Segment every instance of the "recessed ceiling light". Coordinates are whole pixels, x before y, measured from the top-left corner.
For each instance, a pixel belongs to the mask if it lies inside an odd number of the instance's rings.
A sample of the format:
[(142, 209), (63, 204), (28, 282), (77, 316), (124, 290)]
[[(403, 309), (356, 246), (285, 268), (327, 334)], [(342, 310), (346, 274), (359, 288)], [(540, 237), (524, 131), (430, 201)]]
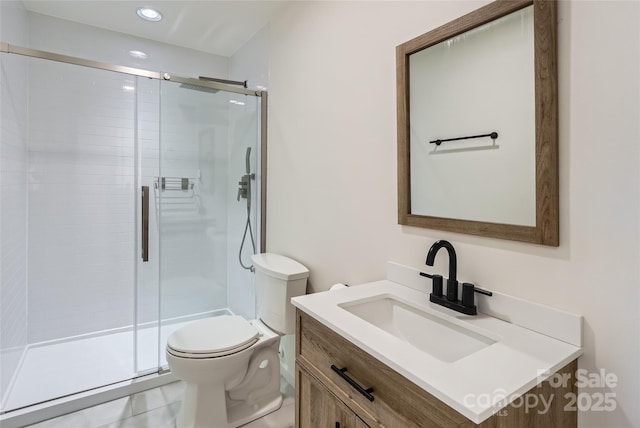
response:
[(162, 15), (159, 11), (152, 8), (146, 7), (141, 7), (137, 9), (137, 15), (141, 18), (150, 21), (155, 21), (153, 22), (159, 21), (162, 19)]
[(148, 56), (145, 52), (137, 50), (132, 50), (128, 52), (131, 57), (142, 59), (146, 59)]

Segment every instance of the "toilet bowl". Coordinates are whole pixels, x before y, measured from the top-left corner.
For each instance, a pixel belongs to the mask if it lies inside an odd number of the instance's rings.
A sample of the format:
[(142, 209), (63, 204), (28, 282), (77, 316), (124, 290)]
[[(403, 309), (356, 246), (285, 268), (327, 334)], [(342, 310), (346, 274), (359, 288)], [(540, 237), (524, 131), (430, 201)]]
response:
[(302, 265), (286, 257), (273, 254), (260, 254), (252, 256), (256, 272), (255, 282), (258, 307), (258, 319), (249, 321), (238, 315), (224, 315), (195, 321), (175, 331), (167, 340), (166, 354), (168, 365), (175, 376), (184, 381), (186, 386), (181, 408), (176, 421), (177, 428), (235, 428), (276, 410), (281, 407), (279, 346), (281, 335), (294, 333), (295, 327), (294, 310), (289, 298), (305, 293), (308, 270)]

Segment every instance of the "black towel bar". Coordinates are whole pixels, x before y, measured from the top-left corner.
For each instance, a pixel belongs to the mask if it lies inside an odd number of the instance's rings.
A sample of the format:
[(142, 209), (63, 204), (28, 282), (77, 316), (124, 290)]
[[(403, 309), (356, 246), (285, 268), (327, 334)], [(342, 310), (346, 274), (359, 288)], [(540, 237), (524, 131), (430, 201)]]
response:
[(453, 141), (471, 139), (487, 137), (489, 137), (494, 140), (498, 138), (498, 133), (496, 132), (492, 132), (488, 134), (475, 135), (471, 136), (453, 138), (445, 139), (439, 139), (433, 140), (428, 143), (432, 144), (436, 144), (437, 146), (442, 145), (440, 144), (444, 142)]

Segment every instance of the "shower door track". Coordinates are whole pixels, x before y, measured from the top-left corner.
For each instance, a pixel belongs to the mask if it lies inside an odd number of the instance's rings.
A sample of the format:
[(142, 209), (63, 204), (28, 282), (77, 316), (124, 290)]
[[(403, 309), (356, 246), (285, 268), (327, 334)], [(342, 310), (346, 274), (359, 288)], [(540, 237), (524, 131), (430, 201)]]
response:
[(64, 55), (8, 44), (0, 41), (0, 52), (14, 54), (66, 63), (98, 69), (160, 80), (165, 80), (208, 88), (221, 90), (236, 93), (261, 97), (265, 91), (248, 89), (229, 85), (210, 80), (190, 78), (172, 75), (168, 73), (151, 71), (124, 66), (115, 65)]

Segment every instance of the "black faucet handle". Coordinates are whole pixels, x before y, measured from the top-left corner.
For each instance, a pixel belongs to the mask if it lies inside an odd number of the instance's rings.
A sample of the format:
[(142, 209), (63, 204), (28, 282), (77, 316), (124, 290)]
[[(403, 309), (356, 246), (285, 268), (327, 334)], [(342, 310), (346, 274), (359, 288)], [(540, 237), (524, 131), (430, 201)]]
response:
[(480, 294), (486, 295), (487, 296), (491, 296), (493, 295), (491, 291), (483, 289), (476, 287), (474, 287), (474, 291)]
[(432, 294), (433, 294), (438, 297), (442, 297), (443, 295), (443, 276), (439, 275), (432, 275)]
[(462, 283), (462, 297), (461, 302), (463, 306), (468, 307), (473, 307), (475, 304), (474, 292), (475, 288), (474, 284), (470, 283)]
[(466, 307), (471, 307), (475, 305), (474, 293), (476, 292), (488, 296), (492, 296), (492, 292), (487, 290), (482, 289), (477, 287), (471, 283), (463, 283), (462, 288), (462, 305)]

